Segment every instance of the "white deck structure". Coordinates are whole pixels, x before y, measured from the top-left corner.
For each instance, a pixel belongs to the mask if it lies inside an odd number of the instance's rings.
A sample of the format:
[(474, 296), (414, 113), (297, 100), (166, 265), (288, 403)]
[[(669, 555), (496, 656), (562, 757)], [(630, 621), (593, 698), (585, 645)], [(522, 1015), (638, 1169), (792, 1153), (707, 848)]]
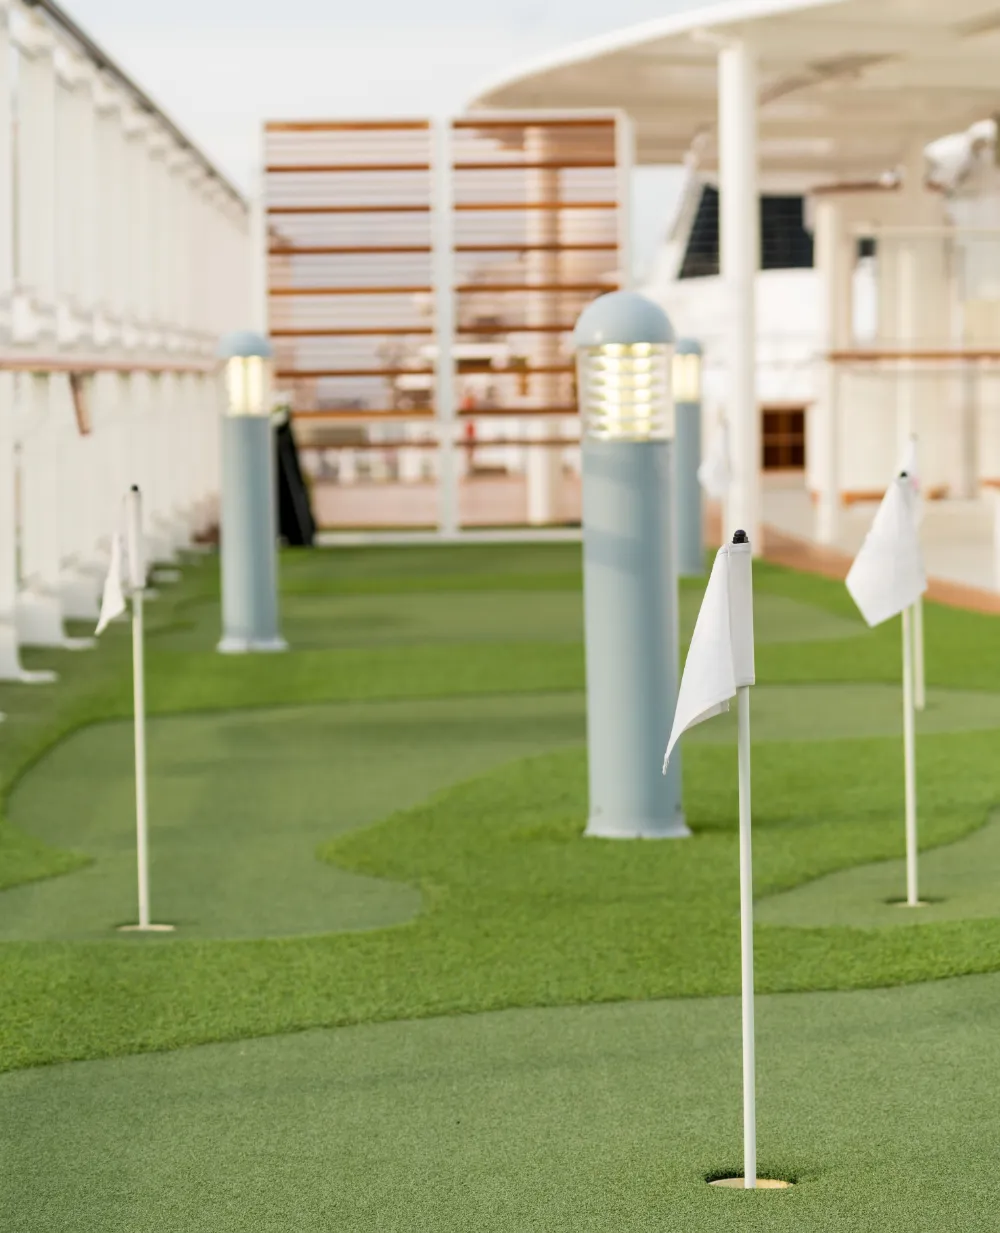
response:
[[(797, 368), (810, 409), (807, 425), (808, 488), (815, 506), (814, 534), (824, 543), (844, 542), (846, 501), (882, 490), (898, 458), (901, 442), (914, 430), (921, 436), (925, 484), (967, 502), (1000, 473), (1000, 401), (993, 376), (1000, 358), (1000, 222), (990, 136), (981, 127), (955, 149), (937, 149), (938, 180), (947, 179), (950, 194), (928, 181), (926, 147), (992, 116), (1000, 103), (1000, 13), (978, 0), (740, 0), (629, 28), (528, 65), (483, 90), (475, 107), (621, 107), (633, 119), (638, 163), (683, 163), (721, 189), (721, 269), (714, 296), (669, 280), (656, 286), (683, 334), (702, 335), (710, 357), (725, 355), (725, 407), (734, 440), (736, 479), (726, 518), (758, 538), (761, 521), (759, 377)], [(778, 277), (758, 276), (757, 194), (761, 190), (809, 194), (816, 271)], [(857, 241), (875, 239), (878, 256), (868, 276), (871, 329), (859, 329)]]
[(150, 548), (157, 559), (167, 560), (213, 521), (218, 488), (217, 451), (219, 392), (214, 355), (220, 334), (244, 323), (249, 307), (249, 255), (246, 202), (217, 169), (52, 0), (0, 0), (0, 180), (7, 188), (0, 205), (0, 680), (37, 680), (21, 668), (21, 646), (68, 647), (67, 619), (95, 620), (111, 535), (120, 529), (126, 487), (137, 482), (144, 492)]

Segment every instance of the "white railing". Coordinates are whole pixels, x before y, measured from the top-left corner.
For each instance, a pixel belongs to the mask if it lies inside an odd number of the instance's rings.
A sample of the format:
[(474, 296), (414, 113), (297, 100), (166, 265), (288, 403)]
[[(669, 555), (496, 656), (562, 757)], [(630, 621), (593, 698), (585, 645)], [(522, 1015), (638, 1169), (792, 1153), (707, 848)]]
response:
[(66, 646), (65, 620), (95, 618), (111, 535), (119, 527), (121, 495), (133, 482), (143, 488), (150, 548), (157, 559), (167, 560), (213, 523), (217, 498), (219, 386), (214, 355), (219, 335), (244, 324), (250, 305), (247, 205), (237, 191), (122, 71), (51, 1), (0, 0), (0, 269), (0, 679), (22, 679), (20, 645)]

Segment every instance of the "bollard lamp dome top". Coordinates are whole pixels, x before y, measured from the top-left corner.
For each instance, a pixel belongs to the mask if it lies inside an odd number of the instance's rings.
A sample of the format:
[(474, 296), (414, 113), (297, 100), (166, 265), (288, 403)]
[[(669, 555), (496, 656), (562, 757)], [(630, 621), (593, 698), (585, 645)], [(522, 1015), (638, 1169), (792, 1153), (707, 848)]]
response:
[(250, 358), (270, 359), (273, 355), (273, 351), (269, 342), (266, 338), (255, 332), (247, 330), (241, 330), (227, 334), (221, 339), (217, 354), (219, 359)]
[(578, 319), (573, 336), (574, 348), (594, 348), (611, 345), (630, 346), (640, 344), (671, 345), (674, 341), (674, 332), (666, 313), (652, 300), (638, 293), (627, 291), (618, 291), (602, 295), (586, 307)]
[(703, 353), (702, 345), (697, 341), (689, 338), (678, 339), (675, 345), (675, 354), (683, 356), (688, 355), (701, 356)]

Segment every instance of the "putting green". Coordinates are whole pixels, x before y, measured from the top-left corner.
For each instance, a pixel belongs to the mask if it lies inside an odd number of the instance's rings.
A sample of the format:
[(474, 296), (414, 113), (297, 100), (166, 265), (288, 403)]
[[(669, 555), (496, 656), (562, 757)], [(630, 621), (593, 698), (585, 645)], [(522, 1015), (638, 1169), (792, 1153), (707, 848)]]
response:
[(796, 1180), (786, 1192), (719, 1191), (705, 1177), (741, 1170), (739, 1002), (730, 998), (510, 1012), (348, 1028), (17, 1072), (0, 1077), (0, 1198), (6, 1227), (21, 1233), (92, 1229), (107, 1233), (440, 1233), (832, 1233), (993, 1233), (1000, 1190), (996, 1166), (1000, 1041), (995, 1026), (1000, 977), (995, 975), (888, 990), (761, 997), (757, 1000), (759, 1172)]
[[(378, 928), (411, 919), (420, 907), (420, 893), (413, 887), (349, 873), (316, 859), (317, 847), (334, 836), (418, 803), (436, 790), (510, 760), (582, 740), (584, 711), (578, 695), (520, 696), (497, 698), (318, 706), (155, 719), (149, 726), (151, 883), (154, 918), (178, 925), (178, 937), (244, 938)], [(86, 728), (55, 748), (21, 782), (10, 801), (11, 820), (36, 841), (93, 856), (93, 863), (67, 876), (22, 885), (0, 893), (0, 940), (115, 938), (114, 927), (135, 918), (134, 788), (130, 724), (116, 723)]]
[[(914, 910), (898, 902), (906, 893), (905, 860), (874, 863), (828, 875), (787, 892), (761, 900), (754, 911), (760, 923), (812, 928), (830, 926), (873, 928), (924, 924), (942, 921), (1000, 917), (1000, 813), (996, 813), (983, 828), (954, 843), (922, 853), (919, 862), (919, 895), (927, 904)], [(904, 843), (902, 818), (899, 826), (901, 850)]]
[[(282, 632), (297, 651), (349, 647), (403, 646), (474, 642), (581, 642), (583, 637), (583, 604), (578, 590), (507, 592), (499, 604), (496, 593), (485, 591), (342, 595), (291, 594), (281, 598)], [(792, 599), (762, 592), (755, 597), (755, 627), (759, 643), (833, 641), (865, 634), (865, 624)], [(157, 649), (190, 651), (209, 648), (217, 634), (205, 613), (215, 616), (215, 600), (205, 599), (183, 611), (175, 623), (154, 633)], [(700, 592), (684, 590), (680, 598), (682, 638), (690, 637), (702, 599)]]
[[(583, 694), (568, 693), (392, 703), (332, 704), (156, 718), (149, 724), (151, 879), (154, 918), (177, 926), (172, 938), (260, 938), (381, 928), (409, 921), (420, 911), (421, 896), (412, 884), (347, 872), (315, 857), (323, 842), (424, 801), (430, 794), (504, 763), (582, 740), (585, 722)], [(10, 818), (33, 842), (91, 857), (93, 862), (59, 878), (31, 882), (0, 892), (0, 940), (89, 940), (117, 937), (115, 927), (135, 919), (134, 783), (130, 724), (118, 722), (85, 728), (61, 744), (29, 771), (10, 800)], [(841, 740), (892, 735), (901, 729), (899, 690), (888, 685), (759, 686), (754, 692), (753, 735), (756, 743)], [(920, 725), (927, 733), (1000, 728), (1000, 697), (990, 693), (932, 691)], [(694, 729), (686, 739), (692, 745), (716, 745), (736, 739), (733, 715)], [(848, 909), (845, 918), (807, 923), (859, 924)], [(861, 888), (847, 903), (867, 903), (863, 874)], [(811, 884), (799, 892), (809, 903), (816, 892)]]

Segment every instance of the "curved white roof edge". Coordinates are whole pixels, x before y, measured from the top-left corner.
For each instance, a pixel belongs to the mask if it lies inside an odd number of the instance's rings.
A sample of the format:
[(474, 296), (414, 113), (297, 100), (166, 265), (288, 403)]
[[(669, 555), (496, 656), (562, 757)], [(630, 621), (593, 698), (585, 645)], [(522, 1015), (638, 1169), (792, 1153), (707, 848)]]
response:
[[(539, 56), (488, 82), (476, 95), (470, 104), (473, 109), (492, 94), (538, 74), (587, 62), (607, 54), (628, 49), (658, 39), (719, 26), (748, 22), (789, 12), (821, 7), (832, 7), (842, 0), (724, 0), (719, 3), (628, 26), (572, 44), (558, 51)], [(485, 100), (480, 106), (490, 106)]]

